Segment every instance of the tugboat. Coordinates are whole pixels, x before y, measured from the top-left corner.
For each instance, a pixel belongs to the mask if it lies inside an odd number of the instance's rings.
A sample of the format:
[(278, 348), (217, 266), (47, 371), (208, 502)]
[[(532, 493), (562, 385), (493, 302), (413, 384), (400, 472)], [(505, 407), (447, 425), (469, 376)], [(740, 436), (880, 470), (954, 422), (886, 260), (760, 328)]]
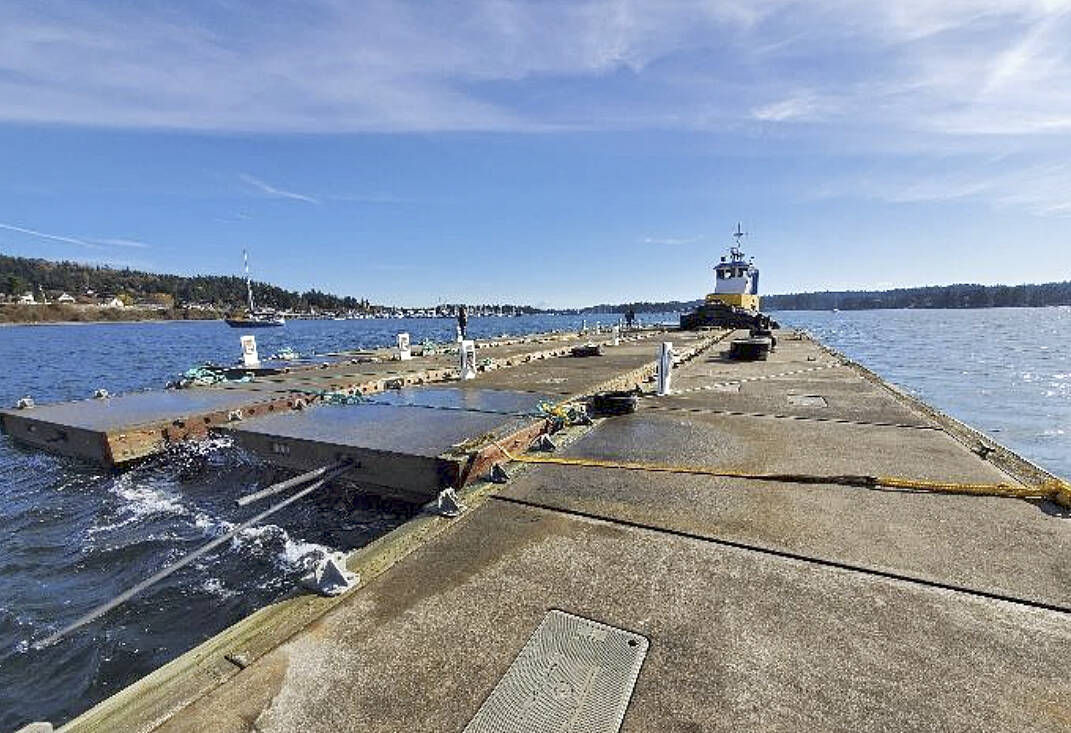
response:
[(245, 316), (225, 318), (226, 325), (236, 328), (247, 328), (276, 327), (285, 325), (285, 319), (272, 311), (256, 311), (249, 272), (247, 251), (243, 249), (244, 267), (247, 290), (247, 312)]
[(765, 324), (766, 317), (759, 312), (760, 299), (758, 293), (759, 271), (741, 249), (741, 240), (746, 234), (739, 223), (733, 235), (734, 241), (728, 252), (714, 268), (715, 276), (715, 292), (706, 295), (705, 302), (695, 311), (681, 315), (680, 326), (682, 330), (694, 330), (705, 327), (755, 328)]

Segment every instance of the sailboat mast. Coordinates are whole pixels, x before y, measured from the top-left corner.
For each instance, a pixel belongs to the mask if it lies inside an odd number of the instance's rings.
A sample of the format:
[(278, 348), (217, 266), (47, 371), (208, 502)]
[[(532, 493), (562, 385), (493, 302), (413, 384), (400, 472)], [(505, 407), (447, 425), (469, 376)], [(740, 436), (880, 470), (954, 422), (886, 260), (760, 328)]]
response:
[(247, 250), (243, 250), (244, 267), (247, 290), (248, 311), (252, 315), (254, 311), (254, 303), (248, 264), (248, 255)]

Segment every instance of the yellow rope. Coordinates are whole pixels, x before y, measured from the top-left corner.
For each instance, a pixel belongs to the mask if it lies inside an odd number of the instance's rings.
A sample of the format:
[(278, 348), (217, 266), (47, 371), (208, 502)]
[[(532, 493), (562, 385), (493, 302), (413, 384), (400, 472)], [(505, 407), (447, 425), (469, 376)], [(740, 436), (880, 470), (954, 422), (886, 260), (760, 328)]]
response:
[(881, 487), (941, 493), (993, 496), (1028, 499), (1049, 499), (1071, 510), (1071, 484), (1060, 480), (1050, 480), (1036, 486), (1017, 485), (1002, 483), (971, 483), (938, 481), (889, 476), (845, 475), (826, 476), (790, 473), (755, 473), (692, 465), (675, 465), (647, 462), (626, 462), (587, 458), (530, 455), (514, 456), (496, 442), (495, 444), (509, 460), (520, 463), (561, 465), (578, 467), (605, 468), (636, 471), (699, 475), (730, 478), (815, 484), (836, 484), (870, 488)]

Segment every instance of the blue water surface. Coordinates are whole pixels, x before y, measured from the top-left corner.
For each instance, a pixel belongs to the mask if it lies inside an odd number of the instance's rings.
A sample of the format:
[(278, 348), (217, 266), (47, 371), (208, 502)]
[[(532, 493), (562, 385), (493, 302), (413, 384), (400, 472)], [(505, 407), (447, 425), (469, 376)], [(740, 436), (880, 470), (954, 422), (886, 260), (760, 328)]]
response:
[[(273, 516), (266, 525), (246, 530), (228, 545), (51, 647), (37, 651), (31, 644), (264, 508), (259, 505), (237, 510), (233, 499), (279, 478), (275, 471), (220, 438), (175, 450), (121, 473), (19, 447), (5, 437), (0, 440), (0, 524), (5, 530), (0, 549), (0, 733), (37, 719), (61, 723), (290, 590), (309, 564), (329, 549), (351, 550), (403, 523), (413, 510), (400, 504), (327, 494), (292, 506)], [(204, 362), (233, 363), (240, 357), (239, 331), (213, 321), (0, 327), (0, 405), (10, 406), (28, 394), (40, 403), (89, 398), (98, 387), (114, 393), (160, 388), (190, 367)], [(453, 340), (456, 326), (450, 319), (373, 319), (346, 321), (291, 321), (285, 327), (255, 331), (262, 358), (287, 347), (314, 358), (330, 352), (392, 345), (399, 330), (410, 332), (413, 342)], [(477, 338), (577, 328), (581, 323), (616, 322), (615, 316), (470, 318), (469, 335)]]
[(786, 311), (775, 314), (782, 325), (806, 329), (821, 340), (928, 403), (986, 433), (996, 440), (1055, 474), (1071, 479), (1071, 346), (1071, 307), (950, 310), (885, 310), (832, 312)]

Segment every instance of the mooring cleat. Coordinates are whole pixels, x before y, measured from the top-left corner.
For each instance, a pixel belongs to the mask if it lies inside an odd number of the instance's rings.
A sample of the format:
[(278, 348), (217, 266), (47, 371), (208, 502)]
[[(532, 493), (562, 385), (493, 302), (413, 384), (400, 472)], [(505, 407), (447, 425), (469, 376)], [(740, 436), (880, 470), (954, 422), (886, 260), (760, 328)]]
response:
[(532, 450), (547, 452), (552, 452), (557, 450), (557, 446), (550, 437), (548, 434), (541, 434), (539, 438), (532, 443)]
[(453, 488), (447, 488), (440, 492), (432, 509), (433, 512), (441, 516), (451, 518), (460, 516), (467, 508), (462, 504)]
[(110, 397), (110, 393), (106, 389), (100, 388), (94, 391), (93, 398), (96, 399), (106, 399)]
[(32, 409), (35, 405), (33, 398), (29, 396), (24, 397), (19, 399), (16, 403), (16, 408), (21, 410), (24, 409)]
[(507, 470), (500, 464), (494, 464), (491, 469), (490, 474), (490, 481), (494, 483), (501, 484), (507, 483), (511, 478)]
[(325, 596), (337, 596), (357, 586), (361, 580), (359, 574), (348, 571), (345, 566), (345, 555), (339, 551), (325, 554), (311, 571), (301, 578), (301, 586)]

